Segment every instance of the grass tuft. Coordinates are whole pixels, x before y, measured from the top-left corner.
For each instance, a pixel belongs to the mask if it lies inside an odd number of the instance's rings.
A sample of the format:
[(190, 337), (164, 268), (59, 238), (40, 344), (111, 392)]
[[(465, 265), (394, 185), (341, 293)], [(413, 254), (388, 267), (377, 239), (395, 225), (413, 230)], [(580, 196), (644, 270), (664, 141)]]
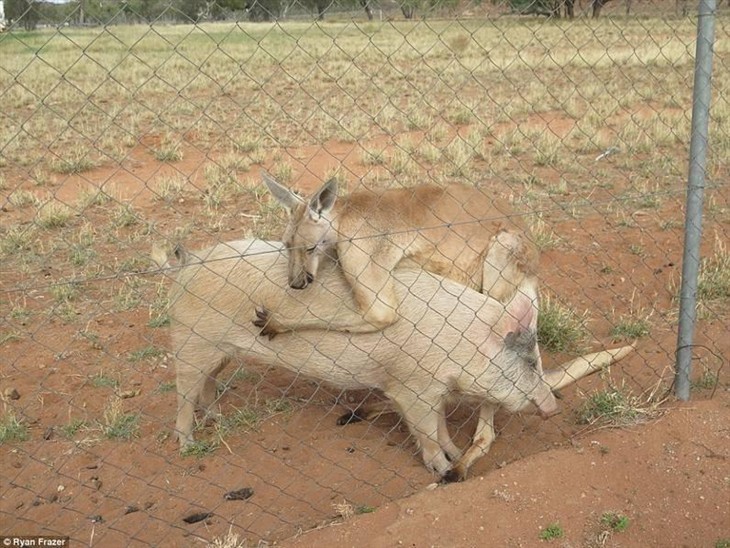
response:
[(713, 255), (702, 260), (700, 266), (700, 271), (698, 279), (698, 284), (697, 297), (700, 304), (705, 306), (716, 301), (727, 300), (730, 296), (730, 255), (725, 244), (716, 233), (716, 241)]
[(91, 378), (91, 382), (92, 386), (99, 388), (110, 388), (114, 389), (118, 388), (119, 384), (118, 380), (108, 375), (101, 371), (99, 371), (95, 376)]
[(540, 312), (538, 319), (538, 341), (543, 349), (552, 352), (570, 352), (578, 350), (586, 336), (586, 313), (582, 316), (556, 302), (550, 296), (546, 296), (541, 299)]
[(608, 389), (595, 392), (586, 399), (576, 412), (577, 420), (580, 424), (598, 425), (612, 427), (620, 427), (648, 420), (660, 414), (660, 406), (667, 398), (657, 398), (657, 393), (660, 389), (661, 380), (656, 386), (638, 395), (632, 393), (623, 385), (619, 387), (609, 387)]
[(63, 436), (68, 439), (72, 439), (79, 431), (87, 426), (85, 421), (81, 419), (75, 419), (66, 424), (61, 426), (60, 430)]
[(86, 152), (80, 148), (70, 150), (64, 157), (61, 157), (51, 164), (51, 169), (57, 173), (70, 175), (82, 173), (90, 170), (96, 168), (96, 162), (90, 158)]
[(544, 220), (542, 215), (538, 214), (534, 222), (530, 226), (530, 230), (534, 242), (540, 251), (544, 251), (555, 247), (559, 244), (560, 239), (547, 225)]
[(604, 512), (601, 517), (601, 524), (606, 527), (610, 528), (611, 531), (616, 532), (623, 532), (628, 528), (630, 521), (628, 517), (622, 514), (614, 512)]
[(614, 341), (623, 340), (632, 340), (647, 336), (650, 332), (649, 322), (645, 319), (639, 318), (622, 318), (612, 327), (610, 334)]
[(124, 413), (122, 405), (122, 400), (116, 397), (114, 397), (104, 411), (102, 421), (100, 425), (102, 433), (106, 438), (113, 440), (128, 440), (137, 436), (139, 429), (139, 414), (135, 413)]
[(585, 401), (578, 411), (578, 421), (583, 424), (592, 424), (600, 420), (616, 423), (632, 423), (636, 418), (637, 412), (631, 405), (629, 396), (623, 392), (618, 390), (611, 389), (604, 391), (600, 391), (593, 394)]
[(17, 418), (15, 414), (11, 409), (5, 413), (3, 418), (0, 421), (0, 444), (14, 442), (21, 442), (27, 440), (29, 436), (28, 428), (22, 419)]
[(564, 531), (561, 525), (557, 522), (548, 525), (544, 530), (543, 529), (538, 537), (542, 540), (549, 541), (560, 538), (564, 536)]
[(164, 355), (165, 351), (159, 348), (152, 346), (148, 346), (129, 353), (128, 357), (128, 361), (133, 362), (138, 362), (147, 360), (158, 357)]
[(14, 226), (7, 229), (0, 239), (0, 251), (5, 255), (9, 255), (18, 253), (29, 250), (32, 244), (36, 239), (36, 231), (34, 227), (30, 226)]
[(720, 371), (714, 371), (707, 367), (706, 366), (698, 379), (691, 382), (692, 388), (699, 389), (704, 389), (706, 390), (713, 389), (718, 386), (720, 377)]
[(36, 222), (41, 228), (48, 229), (58, 228), (66, 226), (69, 222), (73, 215), (73, 211), (66, 205), (57, 203), (48, 203), (48, 204), (41, 206), (36, 217)]
[(218, 444), (205, 440), (200, 440), (198, 441), (194, 441), (188, 445), (180, 452), (183, 457), (203, 457), (212, 453), (218, 448)]

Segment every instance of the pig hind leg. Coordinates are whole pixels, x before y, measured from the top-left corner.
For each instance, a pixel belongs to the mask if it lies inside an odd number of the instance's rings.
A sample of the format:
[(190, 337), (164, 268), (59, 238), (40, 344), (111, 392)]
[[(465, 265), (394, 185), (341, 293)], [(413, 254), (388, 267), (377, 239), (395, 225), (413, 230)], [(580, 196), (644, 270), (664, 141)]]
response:
[(181, 448), (186, 447), (194, 441), (193, 434), (196, 407), (203, 407), (206, 411), (215, 399), (215, 377), (225, 364), (225, 356), (222, 352), (209, 349), (211, 355), (210, 359), (203, 360), (195, 359), (195, 355), (180, 351), (176, 357), (176, 364), (177, 376), (176, 380), (178, 405), (176, 426)]

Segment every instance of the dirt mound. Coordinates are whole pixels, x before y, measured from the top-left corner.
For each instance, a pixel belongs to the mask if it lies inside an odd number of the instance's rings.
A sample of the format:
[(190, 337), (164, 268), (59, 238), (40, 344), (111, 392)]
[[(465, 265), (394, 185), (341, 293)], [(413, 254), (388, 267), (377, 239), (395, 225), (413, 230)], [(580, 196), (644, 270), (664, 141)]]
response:
[(502, 469), (460, 484), (424, 490), (411, 497), (390, 503), (370, 514), (360, 515), (345, 522), (303, 534), (281, 544), (287, 546), (532, 546), (540, 544), (541, 537), (557, 536), (553, 544), (561, 546), (714, 546), (730, 537), (730, 508), (727, 496), (730, 484), (730, 400), (727, 392), (712, 400), (672, 406), (657, 421), (628, 428), (598, 430), (575, 441), (572, 448), (547, 451), (511, 464)]

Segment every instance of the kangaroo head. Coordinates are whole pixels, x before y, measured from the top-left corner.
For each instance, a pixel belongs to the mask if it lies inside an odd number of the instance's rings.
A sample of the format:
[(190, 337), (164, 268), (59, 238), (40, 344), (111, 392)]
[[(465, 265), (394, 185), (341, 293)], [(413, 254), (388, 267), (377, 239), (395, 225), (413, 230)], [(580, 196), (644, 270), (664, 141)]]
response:
[(331, 213), (337, 197), (337, 182), (333, 177), (308, 199), (303, 198), (282, 185), (264, 171), (263, 178), (273, 197), (286, 209), (289, 215), (289, 221), (282, 239), (289, 253), (288, 279), (290, 287), (297, 289), (303, 289), (315, 279), (321, 259), (332, 251), (335, 243), (336, 233), (332, 225)]

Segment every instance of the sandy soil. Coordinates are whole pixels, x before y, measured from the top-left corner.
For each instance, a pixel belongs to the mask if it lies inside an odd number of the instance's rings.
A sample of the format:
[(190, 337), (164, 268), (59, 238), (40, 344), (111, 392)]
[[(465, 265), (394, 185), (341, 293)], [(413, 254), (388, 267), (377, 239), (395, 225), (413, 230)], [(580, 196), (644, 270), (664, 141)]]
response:
[[(714, 389), (695, 390), (692, 403), (680, 405), (664, 395), (671, 383), (676, 331), (676, 304), (673, 300), (681, 262), (681, 225), (664, 223), (668, 219), (681, 220), (683, 193), (667, 193), (658, 206), (613, 211), (589, 209), (572, 216), (555, 207), (543, 217), (561, 241), (541, 256), (542, 287), (590, 316), (589, 349), (616, 346), (609, 331), (619, 315), (650, 311), (650, 335), (639, 340), (637, 351), (605, 375), (588, 378), (563, 393), (562, 414), (545, 422), (534, 416), (497, 415), (499, 437), (488, 455), (477, 463), (466, 483), (429, 489), (435, 478), (425, 469), (405, 428), (393, 416), (346, 427), (335, 426), (336, 417), (370, 395), (340, 392), (323, 385), (245, 362), (246, 375), (226, 371), (228, 389), (220, 401), (222, 415), (252, 408), (260, 420), (228, 433), (214, 452), (201, 457), (181, 457), (170, 434), (175, 416), (174, 372), (171, 367), (166, 330), (150, 327), (148, 306), (161, 280), (120, 275), (86, 285), (72, 318), (56, 315), (48, 283), (71, 274), (63, 251), (25, 271), (13, 262), (3, 268), (2, 288), (28, 288), (2, 303), (7, 328), (18, 333), (0, 347), (0, 382), (4, 413), (11, 410), (29, 426), (29, 440), (0, 445), (0, 533), (69, 535), (77, 546), (196, 546), (233, 531), (250, 542), (302, 546), (536, 546), (545, 527), (558, 522), (565, 536), (551, 542), (557, 546), (711, 546), (730, 537), (730, 397), (727, 380), (728, 338), (726, 302), (715, 305), (719, 315), (703, 319), (698, 329), (694, 381), (707, 369), (721, 373)], [(191, 189), (177, 204), (160, 206), (144, 183), (169, 166), (160, 166), (142, 145), (131, 152), (124, 169), (100, 168), (82, 177), (68, 177), (54, 183), (53, 194), (71, 201), (93, 180), (117, 185), (145, 218), (154, 221), (155, 236), (173, 235), (176, 228), (201, 215), (201, 188)], [(632, 392), (651, 412), (645, 420), (615, 430), (577, 423), (575, 411), (589, 393), (616, 385)], [(305, 191), (340, 162), (354, 175), (363, 170), (352, 144), (331, 143), (285, 153), (293, 158), (296, 184)], [(220, 208), (217, 229), (194, 227), (186, 243), (191, 247), (243, 236), (260, 205), (236, 197)], [(133, 250), (118, 247), (139, 227), (120, 228), (112, 239), (98, 234), (98, 261), (118, 264), (131, 257), (144, 260), (152, 236), (135, 239)], [(139, 432), (127, 442), (105, 439), (99, 426), (114, 401), (139, 418)], [(632, 188), (621, 170), (606, 164), (606, 179), (613, 187), (589, 189), (594, 204), (606, 203)], [(727, 238), (727, 197), (715, 192), (707, 233)], [(209, 158), (192, 146), (173, 170), (195, 181)], [(470, 409), (458, 409), (452, 421), (456, 443), (466, 445), (474, 422)], [(29, 223), (27, 210), (9, 207), (2, 214), (7, 227)], [(607, 511), (627, 517), (627, 530), (618, 533), (600, 522)], [(108, 226), (108, 210), (90, 207), (83, 220), (100, 227)], [(121, 310), (116, 301), (123, 291), (137, 291), (143, 304)], [(247, 488), (253, 491), (247, 500), (227, 500), (224, 494)], [(538, 174), (546, 186), (561, 175), (548, 167)], [(561, 363), (571, 356), (545, 354), (546, 368)], [(6, 169), (7, 181), (22, 181), (22, 170)], [(580, 190), (569, 187), (556, 201), (577, 197)], [(198, 436), (216, 440), (215, 426), (207, 426)], [(674, 190), (684, 182), (667, 177), (660, 181)], [(138, 360), (133, 352), (151, 348), (159, 351)], [(70, 434), (67, 428), (76, 419), (85, 425)], [(192, 524), (182, 520), (194, 514), (208, 515)], [(713, 237), (707, 237), (704, 252), (712, 251)], [(21, 304), (29, 317), (12, 314)], [(511, 192), (496, 181), (497, 191)]]

